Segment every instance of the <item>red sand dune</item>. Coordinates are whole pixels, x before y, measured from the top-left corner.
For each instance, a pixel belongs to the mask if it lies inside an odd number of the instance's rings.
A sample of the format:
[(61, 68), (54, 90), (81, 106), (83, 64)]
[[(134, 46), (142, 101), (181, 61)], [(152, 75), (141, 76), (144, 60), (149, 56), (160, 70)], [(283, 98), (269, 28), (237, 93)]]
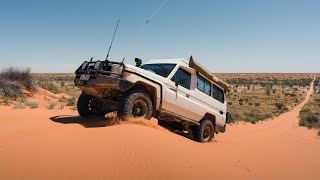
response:
[(78, 117), (76, 111), (66, 110), (60, 110), (32, 109), (14, 110), (9, 107), (0, 107), (0, 179), (149, 179), (212, 179), (216, 178), (227, 179), (320, 179), (320, 141), (315, 131), (298, 126), (299, 109), (309, 100), (311, 90), (307, 96), (305, 101), (289, 112), (284, 114), (277, 118), (253, 125), (244, 123), (228, 126), (226, 133), (215, 135), (215, 142), (202, 144), (170, 132), (157, 125), (156, 120), (120, 123), (115, 120), (110, 122), (91, 120), (91, 122), (85, 122)]

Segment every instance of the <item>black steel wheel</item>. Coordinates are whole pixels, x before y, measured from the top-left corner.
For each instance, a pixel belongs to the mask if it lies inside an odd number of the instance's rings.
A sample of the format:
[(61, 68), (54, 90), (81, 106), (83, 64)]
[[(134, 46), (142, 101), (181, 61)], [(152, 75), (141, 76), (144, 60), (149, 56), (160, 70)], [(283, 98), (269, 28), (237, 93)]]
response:
[(151, 119), (153, 114), (153, 105), (148, 94), (146, 92), (142, 91), (134, 91), (130, 93), (119, 103), (118, 112), (118, 116), (123, 119), (128, 120), (130, 118), (140, 118)]
[(209, 142), (213, 139), (214, 135), (214, 127), (213, 123), (209, 120), (202, 120), (200, 123), (200, 125), (194, 128), (194, 137), (196, 141), (201, 142)]

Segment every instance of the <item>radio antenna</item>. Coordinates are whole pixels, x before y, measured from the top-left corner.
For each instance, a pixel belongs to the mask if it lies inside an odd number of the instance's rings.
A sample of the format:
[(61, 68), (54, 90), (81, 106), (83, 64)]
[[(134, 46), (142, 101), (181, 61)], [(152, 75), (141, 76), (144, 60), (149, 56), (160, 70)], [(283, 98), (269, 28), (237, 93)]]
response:
[(118, 27), (118, 25), (120, 21), (120, 19), (118, 19), (115, 30), (113, 34), (112, 40), (110, 45), (108, 51), (105, 61), (108, 61), (109, 54), (112, 46), (115, 35)]
[[(143, 25), (147, 25), (151, 20), (154, 16), (156, 13), (157, 15), (157, 13), (168, 0), (164, 0), (163, 2), (153, 13), (147, 20)], [(127, 50), (126, 54), (123, 58), (122, 61), (122, 64), (125, 60), (126, 56), (127, 55), (130, 48), (128, 49)], [(142, 26), (139, 32), (141, 31), (142, 33), (143, 29)]]

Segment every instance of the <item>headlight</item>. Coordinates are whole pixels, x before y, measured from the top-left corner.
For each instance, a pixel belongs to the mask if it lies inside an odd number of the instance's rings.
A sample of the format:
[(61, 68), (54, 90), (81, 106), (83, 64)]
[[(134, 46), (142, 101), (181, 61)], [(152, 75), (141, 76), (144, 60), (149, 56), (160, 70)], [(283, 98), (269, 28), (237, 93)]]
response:
[(111, 69), (111, 73), (117, 74), (121, 74), (123, 69), (123, 66), (117, 64), (113, 64)]
[(101, 61), (97, 61), (94, 66), (94, 69), (98, 69), (99, 65), (100, 67)]
[(82, 64), (81, 68), (82, 70), (86, 69), (86, 68), (88, 64), (88, 62), (86, 61)]

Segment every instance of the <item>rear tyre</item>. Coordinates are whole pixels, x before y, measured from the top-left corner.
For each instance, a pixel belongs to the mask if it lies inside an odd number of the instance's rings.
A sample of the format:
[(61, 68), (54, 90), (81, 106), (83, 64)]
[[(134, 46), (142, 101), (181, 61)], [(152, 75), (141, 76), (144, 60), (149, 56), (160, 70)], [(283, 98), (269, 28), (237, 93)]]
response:
[(77, 109), (79, 114), (81, 117), (96, 116), (102, 117), (106, 115), (106, 112), (104, 112), (98, 109), (97, 106), (98, 100), (92, 96), (88, 95), (84, 93), (82, 93), (78, 99), (77, 105)]
[(213, 139), (214, 135), (214, 127), (213, 123), (209, 120), (203, 120), (200, 124), (200, 125), (195, 127), (194, 130), (194, 137), (196, 141), (204, 143), (205, 142), (209, 142)]
[(142, 91), (133, 91), (124, 98), (120, 103), (118, 109), (118, 116), (124, 120), (127, 120), (131, 118), (138, 118), (151, 119), (153, 114), (153, 105), (148, 94), (146, 92)]

